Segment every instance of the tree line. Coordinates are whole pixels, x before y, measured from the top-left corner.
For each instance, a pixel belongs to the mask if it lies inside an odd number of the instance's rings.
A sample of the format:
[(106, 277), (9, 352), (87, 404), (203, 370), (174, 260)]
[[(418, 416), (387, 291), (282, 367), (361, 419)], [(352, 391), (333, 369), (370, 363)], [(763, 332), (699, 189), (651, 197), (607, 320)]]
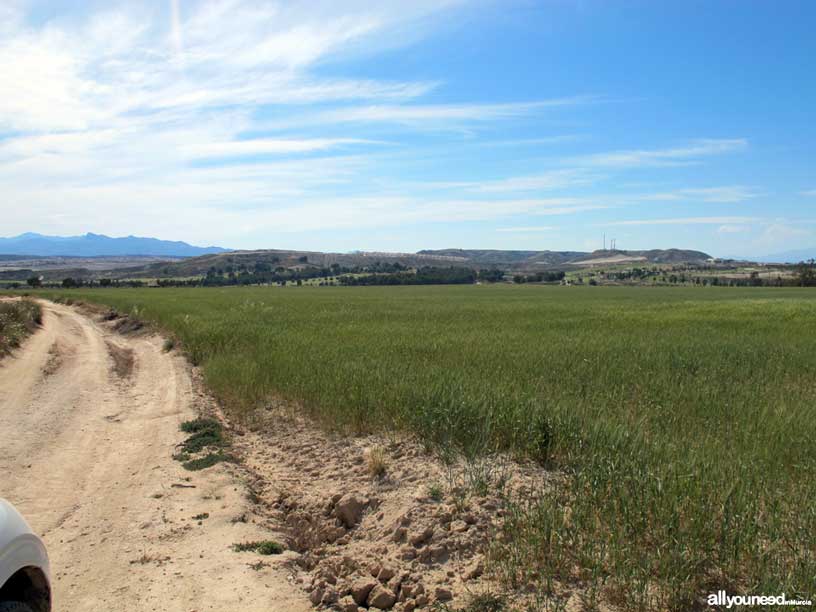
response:
[[(211, 267), (203, 277), (156, 279), (156, 285), (163, 287), (290, 284), (301, 285), (304, 280), (321, 279), (320, 285), (340, 284), (349, 286), (390, 285), (472, 284), (477, 282), (502, 283), (508, 275), (504, 270), (494, 268), (477, 270), (469, 268), (427, 266), (413, 269), (398, 263), (376, 263), (366, 266), (345, 267), (335, 263), (327, 267), (310, 266), (291, 270), (280, 266), (273, 268), (269, 263), (259, 263), (251, 267), (242, 266), (237, 270), (230, 265), (225, 269)], [(654, 279), (669, 284), (691, 284), (701, 286), (766, 287), (816, 287), (816, 260), (812, 259), (797, 265), (792, 276), (761, 277), (756, 270), (746, 277), (708, 276), (692, 275), (690, 270), (670, 273), (642, 268), (634, 268), (630, 270), (598, 273), (601, 277), (618, 281)], [(67, 277), (60, 281), (45, 282), (40, 276), (31, 276), (25, 281), (28, 287), (70, 288), (91, 287), (142, 287), (148, 284), (145, 280), (89, 279)], [(563, 271), (513, 275), (512, 280), (515, 284), (559, 282), (566, 278)], [(14, 282), (6, 286), (12, 289), (19, 288), (22, 284)], [(597, 284), (594, 278), (590, 278), (589, 284)]]

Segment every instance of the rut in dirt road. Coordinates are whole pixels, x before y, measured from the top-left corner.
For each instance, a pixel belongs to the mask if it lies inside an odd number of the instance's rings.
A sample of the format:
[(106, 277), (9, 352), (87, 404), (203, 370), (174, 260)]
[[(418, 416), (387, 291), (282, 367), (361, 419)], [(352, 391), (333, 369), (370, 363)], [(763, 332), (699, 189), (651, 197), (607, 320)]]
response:
[[(0, 362), (0, 495), (15, 504), (46, 543), (51, 558), (56, 612), (161, 610), (185, 612), (211, 610), (309, 610), (303, 594), (287, 582), (286, 555), (278, 556), (259, 572), (247, 567), (256, 558), (232, 552), (232, 543), (270, 536), (257, 525), (237, 519), (250, 516), (236, 467), (221, 465), (203, 472), (187, 473), (171, 457), (181, 438), (179, 423), (196, 416), (195, 406), (210, 400), (195, 388), (188, 365), (180, 355), (162, 352), (162, 340), (155, 336), (124, 337), (71, 308), (44, 302), (43, 327), (14, 355)], [(192, 520), (193, 516), (208, 513), (207, 520)]]

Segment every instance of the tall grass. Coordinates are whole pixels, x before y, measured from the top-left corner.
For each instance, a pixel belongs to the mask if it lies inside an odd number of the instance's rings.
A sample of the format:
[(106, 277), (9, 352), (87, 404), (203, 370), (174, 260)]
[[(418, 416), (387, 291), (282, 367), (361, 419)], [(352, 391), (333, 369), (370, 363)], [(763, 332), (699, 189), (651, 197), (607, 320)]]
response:
[(0, 302), (0, 358), (7, 354), (13, 349), (19, 346), (23, 339), (33, 331), (41, 322), (42, 313), (39, 305), (31, 300), (23, 299), (21, 300), (12, 300)]
[(744, 592), (812, 595), (816, 567), (816, 291), (790, 289), (591, 288), (470, 286), (448, 287), (127, 290), (72, 292), (73, 297), (103, 302), (154, 321), (172, 331), (234, 416), (247, 419), (273, 394), (294, 400), (327, 426), (366, 431), (395, 427), (413, 431), (428, 443), (472, 455), (504, 450), (539, 460), (566, 473), (563, 486), (514, 507), (503, 542), (494, 553), (494, 567), (507, 586), (533, 586), (545, 595), (553, 582), (580, 582), (588, 594), (633, 609), (689, 609), (707, 593), (722, 588)]

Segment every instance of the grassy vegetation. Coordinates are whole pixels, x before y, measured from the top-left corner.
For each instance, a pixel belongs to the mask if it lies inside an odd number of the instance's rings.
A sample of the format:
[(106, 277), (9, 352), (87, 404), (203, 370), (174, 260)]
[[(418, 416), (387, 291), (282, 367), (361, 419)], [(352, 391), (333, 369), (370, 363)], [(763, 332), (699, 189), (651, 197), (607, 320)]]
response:
[(201, 470), (225, 461), (235, 461), (232, 456), (224, 452), (224, 448), (228, 447), (229, 443), (223, 433), (223, 427), (218, 421), (208, 418), (198, 418), (193, 420), (182, 422), (179, 429), (191, 435), (179, 445), (180, 451), (173, 456), (176, 460), (181, 461), (184, 468), (193, 471)]
[(19, 346), (23, 339), (31, 333), (42, 322), (42, 313), (39, 305), (31, 300), (24, 299), (11, 301), (0, 302), (0, 358), (7, 354), (13, 349)]
[(493, 568), (507, 586), (533, 585), (544, 595), (554, 582), (582, 584), (588, 594), (588, 605), (602, 598), (632, 609), (688, 609), (696, 598), (722, 587), (736, 592), (810, 595), (816, 573), (816, 401), (816, 292), (805, 289), (764, 289), (465, 286), (461, 287), (121, 290), (66, 293), (72, 297), (103, 302), (159, 323), (174, 334), (235, 418), (249, 418), (273, 394), (294, 400), (326, 425), (362, 431), (395, 428), (413, 431), (430, 445), (475, 456), (502, 450), (541, 461), (565, 473), (562, 487), (513, 508), (505, 538), (494, 553)]
[(272, 540), (263, 540), (259, 541), (250, 541), (234, 544), (232, 549), (236, 552), (245, 552), (249, 551), (256, 552), (262, 555), (268, 555), (281, 554), (284, 549), (280, 544)]

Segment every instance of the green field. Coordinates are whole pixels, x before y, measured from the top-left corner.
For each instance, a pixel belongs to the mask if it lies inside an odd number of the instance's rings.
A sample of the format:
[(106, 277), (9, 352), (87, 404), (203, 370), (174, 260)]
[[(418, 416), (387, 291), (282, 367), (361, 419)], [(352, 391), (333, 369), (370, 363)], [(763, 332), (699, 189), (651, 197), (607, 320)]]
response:
[(796, 289), (554, 287), (498, 286), (321, 288), (135, 289), (51, 292), (55, 295), (102, 302), (152, 321), (174, 333), (234, 418), (247, 419), (273, 395), (295, 400), (324, 425), (358, 431), (399, 429), (412, 431), (435, 448), (477, 456), (502, 450), (539, 461), (567, 476), (558, 490), (518, 506), (507, 526), (509, 538), (495, 553), (494, 569), (506, 587), (576, 583), (606, 600), (633, 609), (689, 609), (694, 599), (721, 588), (740, 593), (816, 595), (816, 367), (816, 290)]

